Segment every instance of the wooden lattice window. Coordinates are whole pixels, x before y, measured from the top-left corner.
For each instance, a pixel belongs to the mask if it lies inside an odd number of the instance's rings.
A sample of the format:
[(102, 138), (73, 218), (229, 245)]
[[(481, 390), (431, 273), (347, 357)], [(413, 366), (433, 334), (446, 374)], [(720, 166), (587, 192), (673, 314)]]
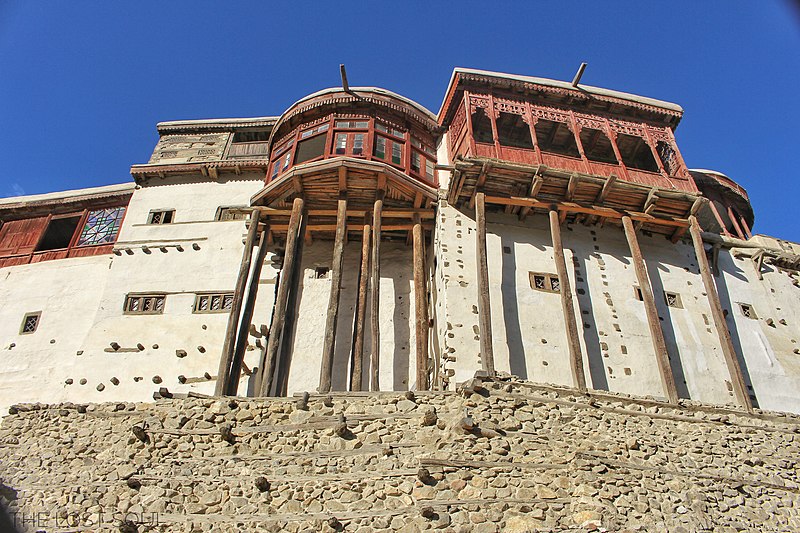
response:
[(20, 328), (20, 334), (30, 334), (36, 331), (40, 320), (41, 312), (36, 312), (34, 313), (29, 313), (25, 314)]
[(752, 319), (758, 319), (757, 315), (752, 305), (743, 303), (739, 303), (740, 309), (744, 317)]
[(227, 312), (232, 308), (233, 300), (233, 292), (226, 292), (224, 293), (217, 293), (197, 294), (193, 312), (196, 313), (204, 313)]
[(149, 213), (148, 220), (148, 224), (162, 225), (163, 224), (169, 224), (173, 222), (175, 210), (174, 209), (170, 210), (154, 210)]
[(664, 293), (665, 301), (668, 306), (678, 308), (683, 308), (680, 296), (679, 294), (665, 291)]
[(113, 243), (116, 239), (121, 223), (125, 211), (125, 207), (114, 207), (110, 208), (90, 211), (87, 215), (86, 221), (76, 244), (78, 246), (98, 245), (100, 244)]
[(532, 289), (548, 292), (559, 293), (561, 289), (560, 286), (560, 281), (557, 275), (548, 273), (541, 273), (529, 272), (529, 276), (531, 287)]
[(125, 314), (162, 314), (164, 309), (165, 299), (165, 294), (130, 294), (126, 296), (124, 308)]

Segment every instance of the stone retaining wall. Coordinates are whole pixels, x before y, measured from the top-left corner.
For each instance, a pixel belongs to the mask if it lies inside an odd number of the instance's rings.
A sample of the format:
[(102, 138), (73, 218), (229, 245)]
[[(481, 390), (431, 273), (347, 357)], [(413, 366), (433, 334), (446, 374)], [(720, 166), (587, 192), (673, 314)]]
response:
[(749, 416), (737, 410), (688, 404), (673, 408), (659, 402), (604, 393), (580, 395), (575, 390), (513, 382), (474, 383), (458, 393), (345, 394), (303, 399), (169, 399), (153, 403), (21, 405), (4, 418), (0, 432), (0, 498), (20, 531), (312, 531), (435, 530), (461, 532), (592, 530), (628, 531), (787, 531), (800, 529), (800, 505), (797, 464), (800, 417), (766, 413)]

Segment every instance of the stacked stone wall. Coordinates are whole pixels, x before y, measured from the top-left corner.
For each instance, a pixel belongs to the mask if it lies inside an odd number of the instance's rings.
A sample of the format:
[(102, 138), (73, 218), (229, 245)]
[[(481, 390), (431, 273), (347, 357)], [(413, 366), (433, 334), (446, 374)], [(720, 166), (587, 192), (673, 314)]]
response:
[(15, 406), (0, 427), (0, 498), (19, 531), (377, 531), (517, 532), (575, 530), (646, 531), (787, 531), (800, 529), (800, 505), (797, 464), (800, 417), (760, 412), (753, 416), (733, 409), (688, 403), (675, 407), (655, 401), (605, 393), (582, 395), (573, 390), (515, 382), (473, 382), (456, 393), (343, 394), (326, 397), (267, 399), (172, 398), (150, 403), (27, 405)]

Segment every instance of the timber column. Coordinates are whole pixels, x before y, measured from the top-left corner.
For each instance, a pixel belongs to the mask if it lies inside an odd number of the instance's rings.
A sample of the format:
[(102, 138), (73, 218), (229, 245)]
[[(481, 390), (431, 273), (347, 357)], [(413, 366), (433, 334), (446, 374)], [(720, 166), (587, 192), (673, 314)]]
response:
[(338, 201), (337, 222), (332, 263), (331, 288), (327, 313), (321, 369), (319, 391), (321, 393), (328, 393), (331, 389), (333, 363), (341, 286), (343, 254), (346, 229), (346, 218), (347, 200), (343, 194)]
[(250, 225), (237, 278), (232, 305), (230, 310), (215, 388), (215, 395), (220, 396), (228, 393), (229, 383), (231, 375), (231, 368), (234, 358), (235, 346), (246, 285), (250, 270), (253, 248), (258, 230), (260, 211), (254, 209), (251, 213)]
[(670, 403), (677, 403), (678, 399), (677, 389), (671, 367), (662, 328), (656, 307), (649, 276), (641, 251), (632, 221), (629, 216), (622, 216), (622, 222), (626, 238), (628, 242), (639, 286), (644, 304), (654, 350), (664, 391)]
[[(272, 388), (277, 360), (286, 319), (288, 297), (297, 260), (297, 246), (298, 232), (303, 216), (304, 202), (302, 198), (296, 198), (294, 201), (287, 233), (285, 255), (283, 263), (280, 282), (274, 308), (274, 321), (270, 328), (270, 334), (267, 347), (259, 368), (260, 379), (258, 385), (258, 392), (260, 396), (268, 396)], [(304, 238), (301, 234), (298, 238)]]
[(549, 214), (550, 226), (559, 285), (563, 313), (566, 329), (570, 360), (574, 386), (583, 392), (587, 389), (584, 371), (582, 355), (572, 296), (571, 287), (566, 266), (560, 229), (559, 215), (557, 209), (550, 209)]
[(491, 313), (490, 303), (486, 235), (485, 206), (485, 196), (484, 192), (477, 192), (475, 196), (476, 230), (477, 263), (478, 271), (478, 303), (481, 358), (483, 368), (490, 376), (494, 376), (495, 370), (492, 342)]
[(701, 235), (699, 225), (695, 216), (689, 216), (690, 232), (700, 272), (709, 301), (712, 315), (719, 338), (725, 360), (730, 376), (735, 395), (740, 405), (744, 407), (748, 412), (752, 412), (753, 408), (751, 400), (746, 388), (742, 371), (732, 343), (730, 332), (727, 326), (714, 280), (710, 270)]
[(417, 390), (429, 390), (428, 350), (429, 319), (428, 314), (428, 296), (427, 283), (424, 265), (424, 234), (419, 215), (415, 215), (413, 230), (413, 264), (415, 299), (415, 322)]
[(380, 297), (380, 249), (381, 227), (383, 202), (385, 191), (380, 188), (377, 193), (373, 211), (372, 250), (370, 308), (372, 347), (370, 361), (370, 390), (379, 392), (380, 334), (379, 309)]
[(361, 391), (363, 375), (363, 367), (362, 363), (363, 353), (366, 312), (370, 271), (370, 245), (371, 227), (366, 219), (362, 231), (362, 247), (358, 289), (356, 306), (353, 347), (351, 359), (350, 391)]

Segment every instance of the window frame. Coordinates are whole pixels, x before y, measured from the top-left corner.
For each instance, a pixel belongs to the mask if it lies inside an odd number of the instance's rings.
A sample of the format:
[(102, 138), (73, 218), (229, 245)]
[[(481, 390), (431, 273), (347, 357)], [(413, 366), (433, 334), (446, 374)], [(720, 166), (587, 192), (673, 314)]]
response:
[[(151, 209), (148, 214), (147, 221), (147, 225), (166, 225), (175, 223), (175, 208), (166, 208), (164, 209)], [(163, 218), (158, 222), (153, 222), (154, 216), (158, 214), (163, 215), (169, 213), (169, 221), (165, 222), (164, 223)]]
[(227, 206), (218, 206), (216, 212), (215, 217), (215, 221), (224, 222), (244, 220), (248, 220), (250, 218), (250, 214), (245, 212), (239, 213), (233, 215), (234, 218), (222, 218), (224, 214), (232, 210), (247, 209), (250, 207), (246, 205), (231, 205)]
[[(19, 330), (19, 335), (30, 335), (36, 332), (40, 323), (42, 311), (37, 311), (35, 312), (25, 313)], [(25, 331), (27, 322), (29, 318), (36, 318), (35, 325), (31, 331)]]
[[(554, 294), (561, 294), (561, 285), (557, 274), (544, 272), (537, 272), (529, 271), (529, 281), (531, 289)], [(541, 288), (536, 286), (536, 278), (540, 278), (538, 277), (544, 278), (544, 287)], [(558, 284), (558, 289), (553, 288), (555, 283)]]
[[(212, 292), (200, 292), (196, 293), (192, 311), (193, 314), (206, 314), (229, 313), (232, 308), (235, 294), (234, 291), (218, 291)], [(211, 309), (211, 303), (214, 297), (220, 297), (220, 307), (216, 309)], [(203, 298), (209, 298), (209, 305), (208, 309), (200, 309), (200, 305)], [(230, 298), (230, 307), (225, 307), (225, 301)]]
[[(127, 293), (123, 305), (123, 314), (128, 315), (158, 315), (163, 314), (166, 306), (166, 293), (154, 292), (149, 292), (145, 293)], [(159, 298), (163, 301), (159, 310), (155, 304), (152, 310), (142, 310), (146, 299), (153, 299), (157, 302)], [(137, 310), (131, 310), (130, 307), (131, 307), (130, 302), (133, 300), (140, 300), (140, 308)]]

